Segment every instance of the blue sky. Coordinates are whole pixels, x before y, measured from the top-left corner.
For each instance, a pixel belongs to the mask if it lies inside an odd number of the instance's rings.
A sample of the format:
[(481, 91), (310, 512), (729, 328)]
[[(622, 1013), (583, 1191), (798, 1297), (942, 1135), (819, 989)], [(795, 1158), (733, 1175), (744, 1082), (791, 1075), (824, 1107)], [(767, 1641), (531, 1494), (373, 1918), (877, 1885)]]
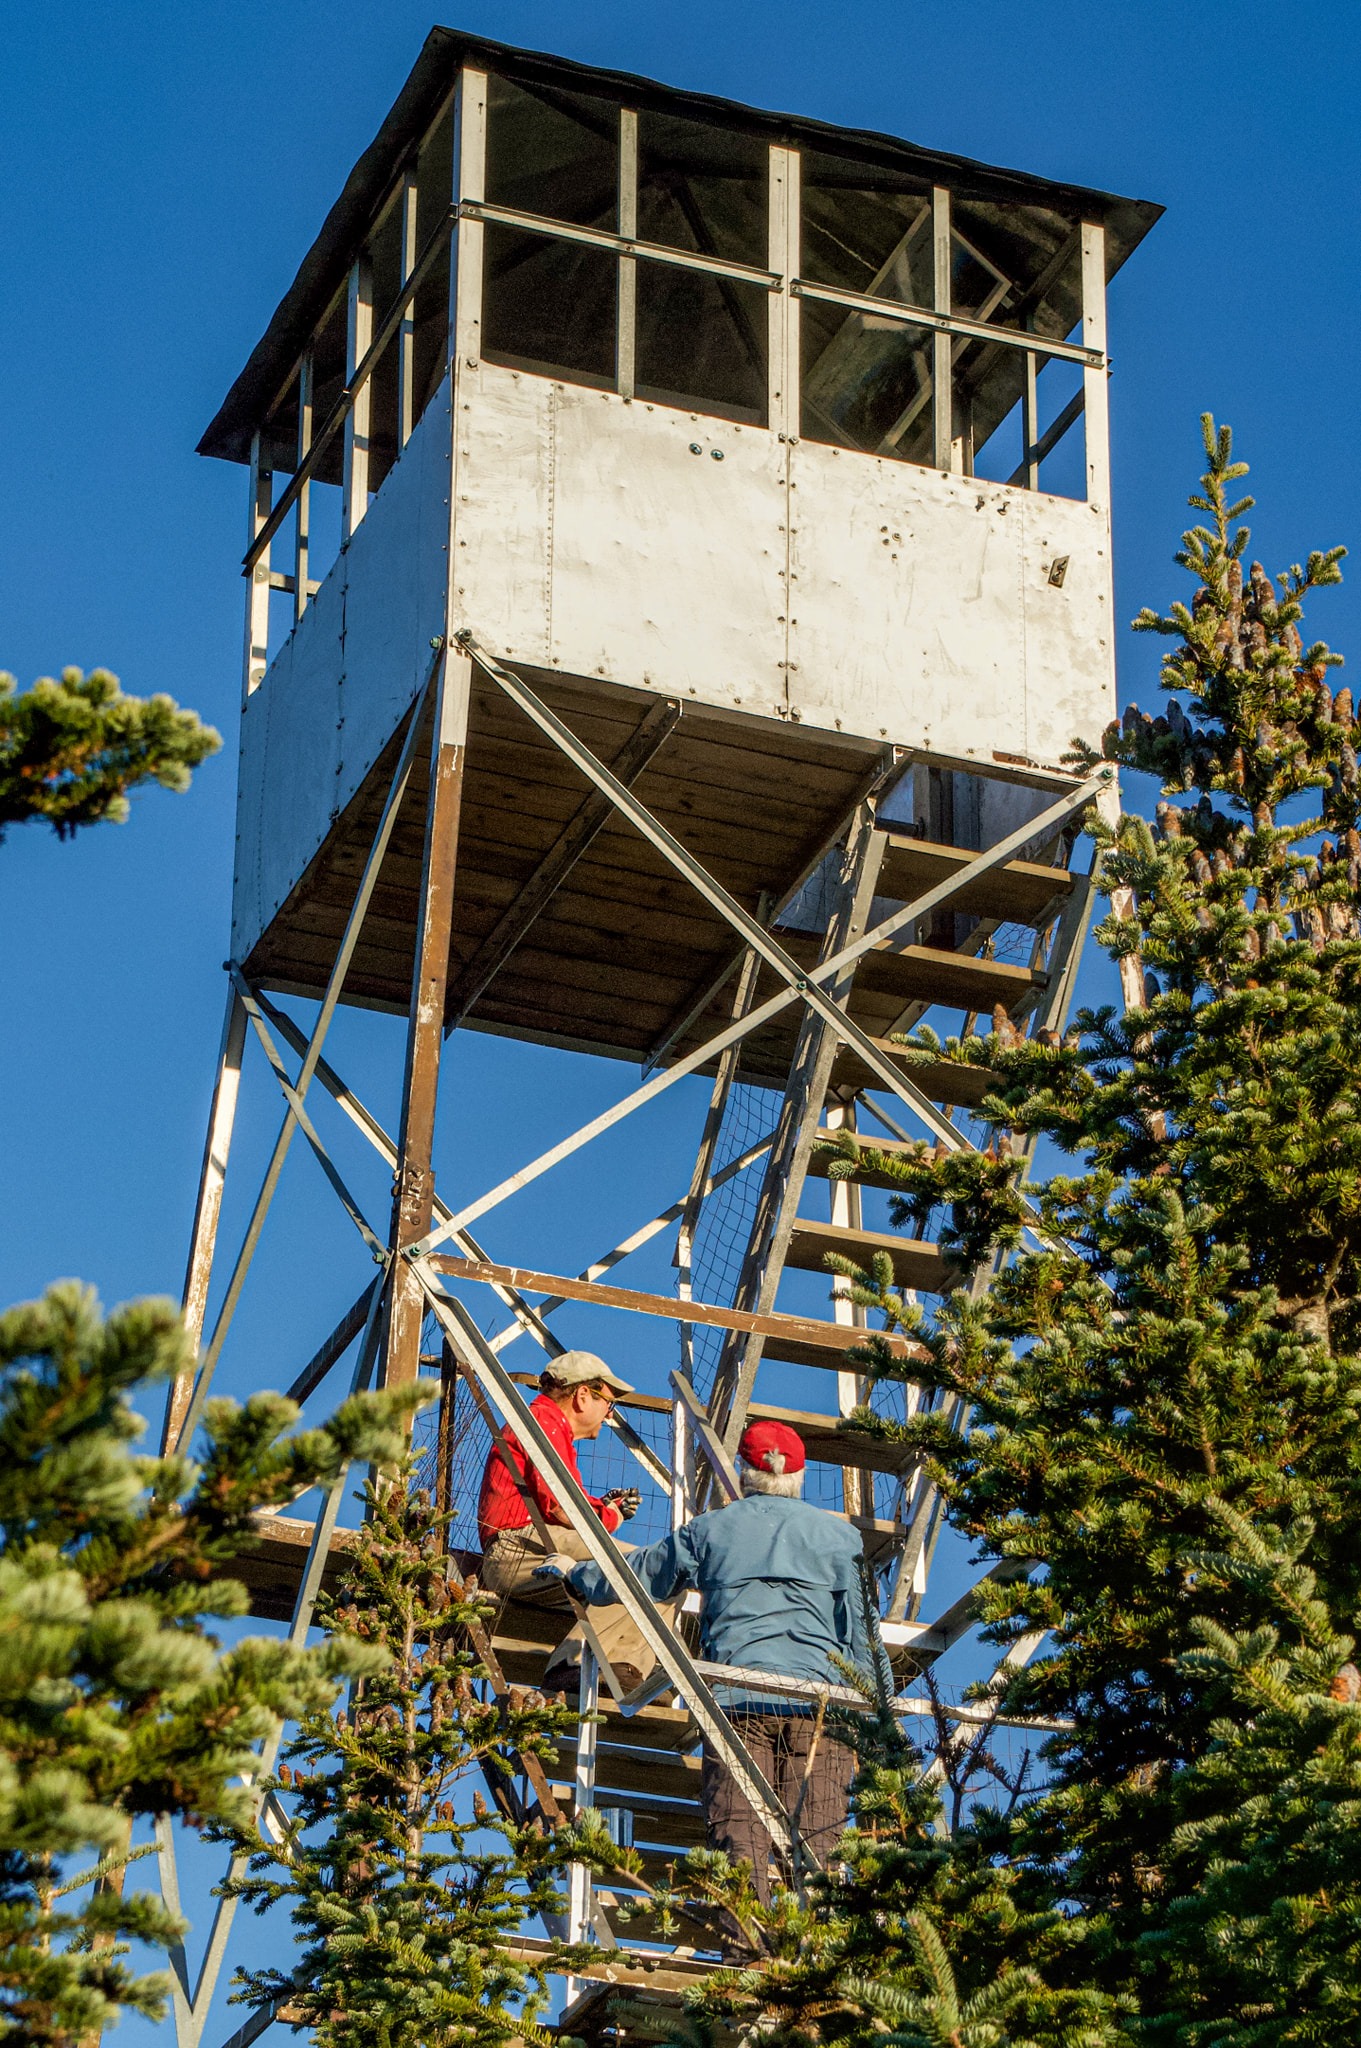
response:
[[(0, 660), (21, 682), (67, 662), (110, 665), (133, 691), (167, 690), (222, 728), (227, 744), (186, 800), (149, 792), (129, 824), (63, 846), (37, 826), (11, 833), (1, 855), (4, 981), (0, 1026), (6, 1169), (0, 1182), (0, 1300), (25, 1297), (60, 1272), (88, 1277), (109, 1302), (146, 1289), (178, 1290), (220, 1012), (230, 884), (244, 493), (240, 471), (195, 457), (194, 443), (274, 307), (340, 184), (398, 90), (433, 16), (412, 4), (78, 5), (10, 7), (0, 29), (7, 142), (5, 435)], [(1196, 416), (1207, 405), (1234, 424), (1262, 503), (1256, 540), (1270, 565), (1352, 534), (1358, 64), (1354, 19), (1261, 6), (1141, 7), (852, 5), (836, 15), (805, 5), (655, 7), (466, 3), (461, 24), (509, 40), (1162, 201), (1169, 211), (1111, 293), (1118, 617), (1177, 589), (1169, 558), (1198, 456)], [(501, 1091), (488, 1154), (443, 1176), (456, 1190), (537, 1148), (546, 1123), (611, 1094), (623, 1074), (469, 1038), (453, 1055), (464, 1103)], [(314, 1265), (269, 1302), (276, 1336), (334, 1294)], [(624, 1156), (605, 1175), (592, 1251), (637, 1210)], [(1121, 694), (1151, 701), (1156, 647), (1124, 637)], [(1345, 649), (1356, 600), (1348, 589), (1318, 604), (1317, 627)], [(385, 1071), (387, 1039), (369, 1023), (336, 1044)]]
[[(130, 822), (63, 845), (37, 826), (12, 832), (0, 852), (0, 1303), (29, 1297), (60, 1274), (88, 1279), (107, 1301), (179, 1288), (221, 1013), (232, 855), (244, 488), (241, 472), (196, 458), (193, 448), (437, 18), (412, 0), (205, 0), (195, 5), (18, 3), (0, 18), (6, 171), (0, 663), (24, 684), (67, 663), (110, 666), (138, 694), (165, 689), (221, 728), (227, 744), (186, 799), (148, 793)], [(1197, 466), (1199, 411), (1232, 421), (1260, 503), (1254, 547), (1272, 569), (1355, 533), (1358, 33), (1351, 11), (1208, 4), (922, 6), (853, 0), (836, 11), (795, 0), (657, 7), (469, 0), (447, 21), (497, 38), (1165, 203), (1168, 213), (1113, 287), (1111, 321), (1117, 617), (1180, 591), (1171, 557)], [(447, 1196), (483, 1187), (629, 1085), (629, 1070), (466, 1035), (452, 1044), (436, 1166)], [(281, 1384), (356, 1291), (366, 1270), (297, 1148), (223, 1383)], [(684, 1185), (700, 1097), (680, 1088), (646, 1133), (521, 1200), (514, 1243), (560, 1271), (582, 1263)], [(393, 1119), (400, 1056), (386, 1021), (350, 1016), (336, 1025), (335, 1054)], [(230, 1246), (277, 1120), (258, 1068), (248, 1089), (224, 1228)], [(1157, 647), (1122, 636), (1121, 698), (1154, 701)], [(1315, 605), (1314, 629), (1346, 651), (1358, 614), (1351, 586)], [(583, 1312), (570, 1327), (576, 1341), (617, 1345), (619, 1328)], [(354, 1157), (374, 1215), (386, 1214), (386, 1183)], [(630, 1374), (655, 1384), (666, 1363), (660, 1336)], [(669, 1285), (663, 1249), (637, 1274), (643, 1285)], [(1083, 990), (1093, 1000), (1109, 988), (1098, 963)]]

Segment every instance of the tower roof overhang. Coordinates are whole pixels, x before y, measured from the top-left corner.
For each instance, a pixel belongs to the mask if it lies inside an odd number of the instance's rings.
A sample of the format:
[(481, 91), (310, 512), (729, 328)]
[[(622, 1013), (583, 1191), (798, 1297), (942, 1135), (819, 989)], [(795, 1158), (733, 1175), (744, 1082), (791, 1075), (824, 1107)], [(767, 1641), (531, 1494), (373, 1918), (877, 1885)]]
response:
[(706, 120), (776, 142), (812, 147), (898, 169), (984, 200), (1021, 205), (1043, 205), (1105, 226), (1108, 276), (1114, 275), (1164, 211), (1161, 205), (990, 165), (874, 131), (843, 128), (812, 118), (756, 108), (722, 97), (664, 86), (656, 81), (507, 45), (449, 28), (432, 28), (407, 80), (373, 141), (360, 157), (260, 340), (199, 443), (199, 454), (247, 461), (252, 435), (344, 281), (362, 239), (406, 159), (435, 117), (461, 66), (473, 63), (521, 83), (591, 93), (629, 106)]

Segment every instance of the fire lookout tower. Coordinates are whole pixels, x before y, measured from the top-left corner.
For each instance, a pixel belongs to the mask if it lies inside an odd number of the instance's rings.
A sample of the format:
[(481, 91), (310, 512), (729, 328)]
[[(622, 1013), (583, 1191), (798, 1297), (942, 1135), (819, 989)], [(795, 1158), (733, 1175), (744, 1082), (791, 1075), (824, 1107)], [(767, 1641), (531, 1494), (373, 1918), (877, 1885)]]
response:
[[(561, 1350), (555, 1318), (581, 1301), (677, 1330), (670, 1389), (623, 1404), (615, 1441), (665, 1528), (732, 1489), (732, 1447), (749, 1412), (789, 1417), (863, 1535), (881, 1587), (885, 1639), (904, 1684), (969, 1629), (968, 1596), (937, 1615), (928, 1598), (940, 1503), (874, 1436), (840, 1426), (867, 1394), (845, 1357), (864, 1316), (840, 1300), (827, 1321), (781, 1307), (784, 1276), (887, 1250), (900, 1285), (936, 1293), (955, 1283), (939, 1246), (866, 1226), (863, 1181), (830, 1181), (819, 1140), (872, 1117), (888, 1150), (923, 1136), (963, 1146), (987, 1075), (907, 1055), (897, 1036), (927, 1017), (956, 1032), (999, 1014), (1021, 1031), (1062, 1023), (1091, 899), (1079, 828), (1101, 781), (1072, 767), (1073, 740), (1094, 741), (1114, 711), (1105, 285), (1156, 219), (1159, 208), (435, 30), (200, 446), (250, 469), (246, 620), (231, 985), (185, 1292), (200, 1368), (171, 1395), (167, 1440), (193, 1426), (219, 1358), (290, 1140), (300, 1130), (350, 1207), (364, 1284), (295, 1384), (306, 1394), (353, 1349), (357, 1380), (442, 1373), (441, 1484), (450, 1496), (455, 1412), (485, 1431), (512, 1424), (658, 1646), (667, 1686), (639, 1702), (587, 1668), (583, 1704), (604, 1703), (555, 1783), (530, 1773), (516, 1796), (553, 1814), (596, 1801), (659, 1860), (692, 1844), (700, 1733), (744, 1767), (701, 1664), (655, 1612), (535, 1428), (504, 1348)], [(618, 1103), (455, 1211), (436, 1188), (431, 1157), (441, 1056), (455, 1026), (643, 1064), (645, 1078)], [(579, 1274), (555, 1272), (533, 1244), (483, 1246), (483, 1220), (532, 1182), (690, 1076), (710, 1079), (689, 1186), (666, 1190), (660, 1214)], [(244, 1046), (253, 1031), (282, 1089), (286, 1116), (240, 1252), (214, 1287), (214, 1248)], [(260, 1610), (302, 1630), (338, 1544), (338, 1489), (313, 1525), (276, 1516), (241, 1569)], [(339, 1002), (405, 1019), (400, 1126), (389, 1136), (321, 1055)], [(392, 1215), (369, 1220), (342, 1184), (318, 1127), (326, 1093), (394, 1170)], [(488, 1644), (500, 1682), (534, 1680), (554, 1623), (509, 1603)], [(703, 1291), (697, 1250), (719, 1203), (748, 1188), (729, 1285)], [(612, 1267), (668, 1229), (677, 1233), (673, 1295), (614, 1285)], [(198, 2042), (227, 1938), (225, 1906), (196, 1987), (177, 1995), (182, 2048)], [(615, 1900), (580, 1877), (572, 1931), (612, 1949)], [(665, 1990), (706, 1965), (653, 1948), (651, 1984)], [(793, 1374), (829, 1390), (823, 1406), (775, 1407)], [(737, 1097), (761, 1107), (753, 1142), (731, 1141)], [(600, 1980), (628, 1979), (628, 1958), (612, 1951)], [(778, 1845), (790, 1828), (757, 1782)], [(279, 998), (320, 1004), (303, 1025)]]

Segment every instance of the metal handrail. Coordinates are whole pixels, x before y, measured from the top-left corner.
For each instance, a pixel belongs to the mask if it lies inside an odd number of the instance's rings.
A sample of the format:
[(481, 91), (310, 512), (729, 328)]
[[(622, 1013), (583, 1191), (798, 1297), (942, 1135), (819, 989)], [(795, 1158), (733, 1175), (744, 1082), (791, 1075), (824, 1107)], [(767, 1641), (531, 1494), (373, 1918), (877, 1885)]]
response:
[(414, 267), (376, 333), (374, 340), (342, 389), (321, 429), (314, 436), (307, 454), (299, 464), (289, 485), (244, 555), (242, 574), (249, 576), (279, 530), (306, 484), (311, 480), (320, 457), (341, 427), (388, 344), (393, 338), (408, 307), (436, 261), (459, 216), (458, 207), (450, 205), (432, 231)]
[(960, 316), (795, 277), (788, 286), (792, 296), (806, 297), (936, 332), (989, 342), (1026, 352), (1069, 361), (1094, 369), (1106, 368), (1107, 358), (1102, 351), (1077, 344), (1043, 338), (1030, 329), (1015, 330)]

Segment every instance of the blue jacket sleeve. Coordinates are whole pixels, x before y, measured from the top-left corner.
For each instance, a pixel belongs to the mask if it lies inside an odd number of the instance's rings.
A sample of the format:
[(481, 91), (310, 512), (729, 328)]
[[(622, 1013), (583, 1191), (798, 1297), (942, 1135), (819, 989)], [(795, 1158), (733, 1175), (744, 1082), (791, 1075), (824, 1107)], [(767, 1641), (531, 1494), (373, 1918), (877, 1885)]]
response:
[[(629, 1566), (654, 1600), (667, 1600), (681, 1587), (694, 1585), (697, 1560), (688, 1525), (655, 1544), (628, 1553)], [(589, 1605), (615, 1604), (617, 1596), (602, 1570), (593, 1561), (587, 1560), (577, 1564), (567, 1576), (567, 1582), (577, 1596)]]
[(849, 1658), (860, 1669), (868, 1673), (873, 1669), (873, 1653), (867, 1632), (865, 1595), (860, 1561), (862, 1554), (861, 1541), (857, 1535), (854, 1550), (848, 1561), (849, 1647)]

